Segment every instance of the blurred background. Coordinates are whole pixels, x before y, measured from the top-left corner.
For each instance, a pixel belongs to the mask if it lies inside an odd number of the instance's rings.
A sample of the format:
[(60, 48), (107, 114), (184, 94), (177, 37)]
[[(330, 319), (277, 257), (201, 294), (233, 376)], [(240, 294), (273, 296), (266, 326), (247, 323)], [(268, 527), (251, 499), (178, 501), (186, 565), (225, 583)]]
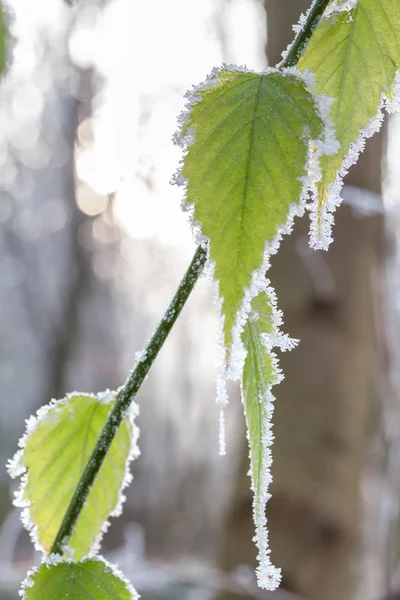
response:
[[(370, 141), (360, 163), (349, 174), (344, 191), (345, 202), (336, 215), (335, 241), (328, 253), (315, 253), (307, 247), (307, 219), (300, 220), (274, 260), (270, 275), (285, 316), (285, 331), (302, 341), (297, 350), (281, 358), (286, 379), (277, 389), (272, 497), (268, 507), (273, 562), (283, 568), (283, 587), (272, 594), (256, 589), (254, 574), (255, 558), (246, 440), (238, 390), (233, 390), (227, 429), (228, 456), (218, 457), (218, 411), (214, 403), (216, 317), (209, 280), (201, 279), (138, 396), (141, 456), (132, 465), (134, 476), (123, 515), (113, 524), (103, 541), (106, 557), (117, 562), (145, 600), (161, 599), (400, 600), (400, 361), (399, 166), (400, 119), (393, 118), (380, 135)], [(134, 354), (145, 345), (175, 289), (194, 251), (190, 228), (179, 206), (182, 192), (168, 184), (181, 155), (171, 142), (186, 89), (203, 80), (212, 67), (226, 61), (258, 69), (277, 62), (293, 36), (291, 26), (309, 6), (309, 0), (78, 0), (72, 3), (60, 0), (12, 0), (11, 31), (14, 39), (12, 64), (0, 87), (0, 336), (0, 600), (14, 599), (27, 569), (38, 561), (11, 501), (15, 484), (9, 481), (3, 465), (14, 454), (27, 417), (52, 398), (61, 398), (70, 390), (93, 392), (121, 386), (133, 364)]]

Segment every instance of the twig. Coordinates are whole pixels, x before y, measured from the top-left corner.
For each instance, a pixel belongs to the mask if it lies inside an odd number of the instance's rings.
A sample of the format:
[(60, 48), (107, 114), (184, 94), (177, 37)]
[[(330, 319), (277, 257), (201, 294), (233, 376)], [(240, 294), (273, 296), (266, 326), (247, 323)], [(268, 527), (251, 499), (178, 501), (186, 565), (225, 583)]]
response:
[(113, 407), (95, 446), (62, 522), (50, 553), (63, 554), (63, 546), (70, 537), (96, 477), (117, 431), (124, 418), (128, 409), (179, 315), (202, 271), (206, 260), (206, 250), (199, 246), (196, 251), (188, 269), (183, 278), (174, 297), (147, 346), (141, 358), (123, 388), (119, 393)]
[[(149, 343), (144, 353), (143, 358), (139, 361), (124, 387), (118, 395), (114, 406), (107, 420), (94, 448), (64, 517), (50, 552), (57, 554), (63, 554), (63, 545), (68, 542), (97, 475), (101, 467), (108, 450), (127, 411), (156, 357), (168, 336), (202, 271), (206, 260), (206, 249), (198, 247), (187, 271), (172, 301)], [(294, 66), (297, 62), (304, 47), (321, 18), (329, 0), (315, 0), (308, 14), (305, 25), (298, 33), (282, 65), (286, 67)]]

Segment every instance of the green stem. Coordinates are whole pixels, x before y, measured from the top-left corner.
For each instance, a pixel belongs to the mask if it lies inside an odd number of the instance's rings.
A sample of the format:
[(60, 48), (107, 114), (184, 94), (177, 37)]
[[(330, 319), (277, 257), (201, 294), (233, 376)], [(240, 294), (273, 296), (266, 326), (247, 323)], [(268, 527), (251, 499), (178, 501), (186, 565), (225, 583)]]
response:
[[(176, 293), (145, 350), (143, 357), (138, 363), (119, 394), (94, 448), (61, 524), (50, 553), (63, 554), (63, 547), (70, 537), (93, 484), (116, 433), (129, 407), (137, 393), (157, 355), (162, 347), (201, 273), (206, 261), (206, 249), (198, 247)], [(282, 65), (286, 67), (295, 66), (305, 45), (319, 21), (330, 0), (315, 0), (309, 13), (304, 27), (297, 35)]]
[(196, 251), (190, 264), (178, 288), (176, 293), (148, 344), (142, 357), (137, 364), (118, 396), (94, 448), (92, 454), (76, 489), (52, 546), (51, 553), (62, 554), (64, 545), (71, 535), (80, 513), (87, 499), (88, 495), (116, 433), (148, 372), (169, 334), (203, 269), (206, 259), (206, 250), (199, 246)]
[(308, 13), (306, 21), (303, 28), (296, 36), (294, 41), (290, 47), (288, 53), (282, 63), (282, 67), (291, 67), (296, 66), (304, 49), (314, 30), (318, 24), (330, 0), (315, 0), (311, 8)]

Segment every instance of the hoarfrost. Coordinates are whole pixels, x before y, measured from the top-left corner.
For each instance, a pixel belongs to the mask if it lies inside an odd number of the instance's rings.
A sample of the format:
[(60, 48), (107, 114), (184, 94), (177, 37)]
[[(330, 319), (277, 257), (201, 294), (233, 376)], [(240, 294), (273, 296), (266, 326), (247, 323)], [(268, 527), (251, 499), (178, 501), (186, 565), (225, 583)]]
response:
[[(271, 348), (278, 347), (282, 350), (290, 350), (298, 343), (279, 331), (282, 320), (282, 316), (276, 305), (276, 296), (265, 277), (270, 265), (270, 257), (277, 252), (284, 234), (289, 234), (293, 226), (294, 218), (304, 214), (310, 191), (314, 190), (321, 176), (319, 161), (321, 154), (332, 154), (338, 151), (339, 145), (336, 139), (329, 112), (331, 99), (313, 94), (316, 109), (321, 118), (324, 129), (320, 139), (312, 140), (305, 136), (308, 140), (308, 153), (300, 198), (289, 207), (286, 221), (278, 227), (275, 238), (267, 241), (264, 248), (262, 264), (252, 273), (250, 285), (244, 292), (244, 299), (236, 317), (232, 333), (232, 347), (225, 349), (223, 331), (224, 319), (218, 281), (214, 279), (214, 298), (219, 315), (219, 375), (217, 379), (217, 403), (221, 405), (219, 443), (221, 455), (226, 453), (224, 411), (228, 403), (227, 380), (241, 380), (246, 353), (242, 338), (242, 332), (251, 311), (252, 300), (260, 293), (267, 293), (273, 310), (273, 333), (262, 335), (262, 342), (272, 358), (275, 376), (261, 400), (263, 408), (264, 432), (262, 439), (262, 492), (255, 494), (254, 501), (254, 515), (256, 530), (255, 540), (258, 550), (259, 565), (257, 571), (258, 583), (260, 587), (273, 590), (278, 587), (280, 580), (280, 571), (271, 564), (265, 513), (265, 505), (269, 497), (268, 488), (272, 479), (270, 469), (272, 461), (271, 448), (273, 437), (271, 429), (271, 422), (274, 398), (270, 388), (281, 381), (282, 377), (277, 360)], [(179, 127), (173, 139), (183, 150), (183, 158), (177, 173), (173, 176), (172, 183), (184, 187), (185, 191), (182, 207), (188, 214), (196, 242), (203, 245), (207, 238), (202, 234), (200, 224), (194, 220), (194, 206), (188, 203), (186, 197), (187, 182), (182, 174), (183, 163), (189, 146), (194, 143), (195, 132), (185, 130), (185, 125), (191, 114), (192, 107), (201, 100), (201, 91), (209, 88), (217, 83), (222, 69), (254, 73), (245, 67), (238, 67), (234, 65), (223, 65), (220, 69), (214, 68), (203, 84), (194, 87), (185, 95), (188, 101), (185, 110), (178, 119)], [(311, 93), (315, 84), (313, 75), (308, 72), (302, 73), (297, 68), (279, 69), (267, 68), (262, 74), (279, 73), (284, 76), (294, 76), (300, 79)], [(216, 267), (210, 259), (208, 246), (208, 274), (213, 275)], [(306, 17), (302, 17), (300, 26), (304, 25)]]
[[(281, 312), (277, 307), (276, 295), (268, 280), (265, 280), (263, 292), (267, 295), (269, 304), (272, 309), (271, 332), (261, 334), (261, 342), (271, 359), (272, 365), (273, 377), (259, 398), (262, 416), (261, 435), (261, 457), (260, 480), (257, 486), (252, 477), (252, 489), (254, 493), (253, 506), (253, 513), (256, 531), (254, 540), (258, 549), (258, 566), (256, 572), (259, 587), (272, 591), (279, 586), (281, 578), (280, 569), (271, 564), (266, 514), (265, 511), (267, 502), (270, 498), (269, 487), (272, 482), (272, 476), (271, 472), (272, 460), (271, 447), (273, 443), (272, 420), (275, 399), (272, 393), (272, 387), (282, 381), (283, 375), (279, 367), (278, 359), (273, 349), (278, 347), (281, 351), (292, 350), (299, 342), (280, 332), (280, 327), (283, 321)], [(253, 310), (250, 318), (256, 317)], [(242, 399), (244, 398), (242, 388)]]
[[(223, 357), (221, 371), (217, 386), (217, 403), (226, 404), (226, 389), (222, 381), (240, 379), (246, 354), (241, 341), (241, 334), (249, 313), (252, 299), (262, 290), (265, 282), (265, 273), (270, 265), (270, 256), (277, 252), (283, 235), (291, 232), (295, 216), (303, 216), (310, 190), (314, 190), (317, 183), (321, 176), (319, 165), (319, 159), (322, 154), (332, 154), (338, 151), (339, 145), (336, 140), (329, 111), (332, 100), (326, 97), (313, 94), (315, 105), (324, 125), (324, 130), (320, 139), (314, 140), (309, 139), (307, 164), (305, 170), (306, 174), (302, 178), (303, 188), (298, 203), (293, 203), (289, 208), (286, 222), (280, 226), (274, 239), (267, 241), (265, 245), (262, 264), (253, 272), (249, 288), (245, 290), (243, 303), (237, 315), (235, 325), (233, 329), (233, 340), (232, 347), (226, 352), (223, 342), (223, 324), (222, 301), (219, 297), (218, 290), (218, 281), (214, 285), (215, 296), (220, 319), (220, 348), (219, 355)], [(183, 150), (183, 157), (179, 169), (172, 179), (173, 184), (184, 186), (186, 193), (187, 182), (182, 174), (183, 163), (189, 146), (194, 143), (195, 132), (186, 130), (185, 125), (189, 120), (193, 106), (201, 101), (201, 92), (217, 84), (219, 80), (219, 74), (223, 69), (235, 72), (257, 73), (243, 66), (223, 64), (221, 68), (214, 68), (202, 84), (195, 86), (185, 94), (187, 101), (185, 109), (178, 118), (178, 129), (173, 138), (174, 143), (180, 146)], [(284, 76), (294, 76), (301, 80), (311, 93), (315, 85), (314, 76), (305, 70), (304, 74), (294, 67), (284, 69), (266, 68), (261, 74), (279, 73)], [(194, 217), (194, 206), (187, 202), (185, 193), (182, 202), (183, 209), (188, 212), (195, 239), (198, 244), (204, 244), (205, 237), (201, 232), (201, 227)], [(215, 267), (211, 263), (211, 272)]]
[(317, 0), (313, 0), (312, 4), (305, 14), (301, 14), (298, 23), (293, 25), (292, 28), (296, 35), (295, 39), (294, 39), (282, 53), (281, 53), (283, 61), (277, 66), (281, 66), (286, 59), (292, 49), (293, 45), (297, 40), (297, 36), (303, 32), (309, 16), (311, 12), (315, 7)]
[(357, 5), (359, 0), (333, 0), (329, 6), (325, 10), (323, 17), (326, 18), (330, 17), (332, 14), (336, 13), (345, 12), (349, 12), (354, 9)]
[(327, 250), (332, 240), (332, 236), (333, 214), (342, 201), (341, 192), (343, 185), (343, 180), (349, 170), (357, 161), (361, 152), (364, 151), (366, 140), (371, 137), (380, 130), (384, 117), (384, 110), (389, 113), (399, 111), (400, 107), (400, 73), (397, 72), (395, 78), (391, 96), (382, 93), (380, 102), (375, 117), (371, 118), (365, 127), (360, 131), (356, 141), (350, 145), (349, 149), (346, 155), (343, 159), (341, 167), (337, 173), (336, 178), (328, 187), (326, 202), (322, 208), (318, 205), (318, 194), (315, 185), (312, 189), (312, 195), (313, 201), (308, 207), (311, 213), (310, 218), (311, 222), (310, 231), (310, 246), (317, 250)]

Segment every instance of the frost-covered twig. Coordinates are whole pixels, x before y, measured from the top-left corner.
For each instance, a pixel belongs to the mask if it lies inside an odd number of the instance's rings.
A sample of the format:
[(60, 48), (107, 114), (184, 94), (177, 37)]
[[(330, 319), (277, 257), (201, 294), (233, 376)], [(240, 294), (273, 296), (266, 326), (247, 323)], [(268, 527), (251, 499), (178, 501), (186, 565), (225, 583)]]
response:
[[(181, 282), (175, 295), (147, 347), (139, 359), (127, 382), (118, 395), (113, 409), (101, 433), (62, 522), (50, 552), (56, 554), (63, 554), (63, 545), (68, 541), (109, 448), (118, 429), (129, 407), (145, 378), (158, 353), (163, 345), (202, 271), (207, 257), (206, 249), (200, 245), (196, 251), (189, 267)], [(295, 66), (306, 44), (322, 16), (329, 0), (315, 0), (297, 33), (294, 42), (287, 52), (280, 66), (285, 67), (291, 67)]]
[(119, 392), (113, 408), (98, 439), (59, 529), (51, 550), (52, 554), (62, 554), (65, 542), (69, 539), (88, 496), (91, 488), (117, 431), (127, 411), (170, 332), (189, 296), (203, 269), (206, 259), (206, 250), (199, 245), (175, 295), (143, 353), (142, 352), (134, 369), (123, 388)]
[(301, 21), (297, 30), (297, 34), (293, 42), (284, 55), (284, 59), (279, 66), (288, 67), (295, 66), (299, 60), (302, 53), (315, 28), (320, 20), (330, 0), (314, 0), (314, 2), (306, 15)]

